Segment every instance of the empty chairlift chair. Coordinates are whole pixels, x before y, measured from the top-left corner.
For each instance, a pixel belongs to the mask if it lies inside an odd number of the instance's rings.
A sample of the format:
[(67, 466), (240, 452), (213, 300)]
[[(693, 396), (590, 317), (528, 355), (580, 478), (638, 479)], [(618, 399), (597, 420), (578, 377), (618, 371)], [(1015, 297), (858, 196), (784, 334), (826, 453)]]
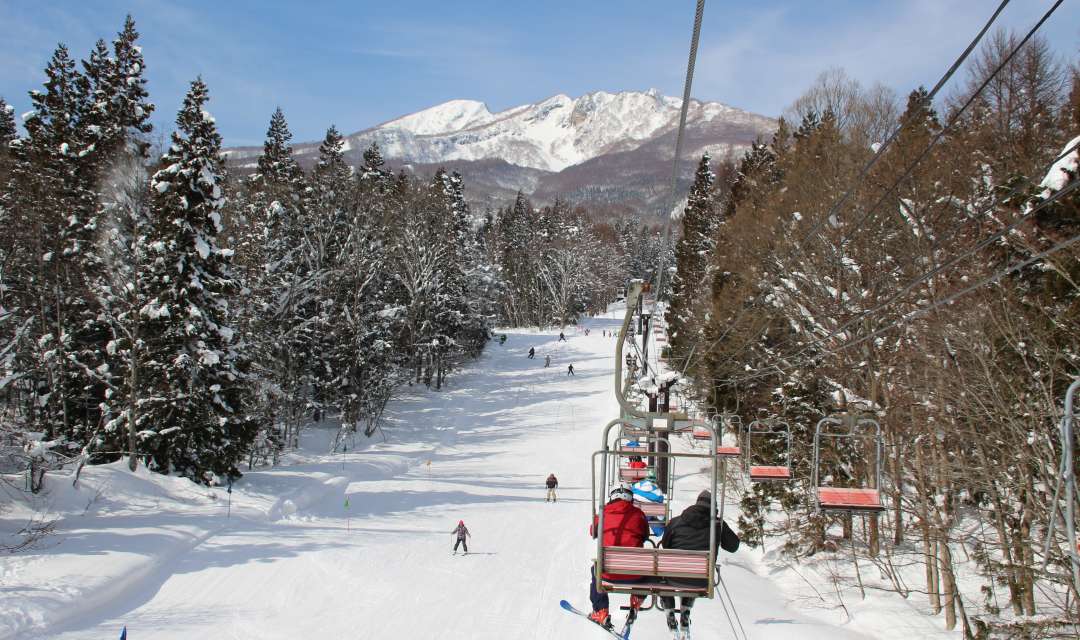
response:
[[(791, 481), (792, 432), (789, 424), (774, 417), (763, 420), (755, 420), (750, 424), (746, 433), (746, 450), (750, 481), (755, 482), (778, 481)], [(753, 455), (755, 438), (758, 442), (765, 441), (772, 441), (774, 445), (782, 447), (780, 455), (772, 456), (783, 463), (778, 465), (755, 464)]]
[[(736, 414), (720, 413), (713, 416), (713, 422), (716, 426), (716, 431), (719, 436), (729, 431), (733, 431), (737, 437), (741, 429), (742, 422), (740, 417)], [(722, 445), (722, 441), (718, 441), (716, 452), (717, 457), (726, 459), (735, 458), (739, 458), (742, 454), (742, 449), (739, 445), (729, 446)], [(693, 435), (695, 439), (708, 439), (709, 436), (706, 430), (704, 438), (699, 437), (699, 431), (700, 427), (696, 427)]]
[[(882, 472), (882, 463), (883, 441), (880, 424), (874, 418), (847, 413), (839, 416), (831, 416), (821, 419), (817, 424), (814, 435), (812, 484), (815, 488), (816, 507), (819, 512), (855, 512), (876, 513), (884, 510), (880, 492)], [(820, 480), (821, 458), (821, 444), (823, 439), (842, 440), (857, 440), (871, 443), (873, 450), (873, 481), (872, 486), (845, 488), (831, 486), (823, 486)]]

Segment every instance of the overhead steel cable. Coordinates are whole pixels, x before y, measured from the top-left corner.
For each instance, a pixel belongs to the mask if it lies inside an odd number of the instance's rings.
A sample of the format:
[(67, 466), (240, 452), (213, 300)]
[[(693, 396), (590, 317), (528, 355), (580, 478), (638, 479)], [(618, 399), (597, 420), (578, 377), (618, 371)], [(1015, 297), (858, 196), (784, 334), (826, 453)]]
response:
[[(812, 227), (803, 238), (799, 244), (805, 243), (808, 239), (819, 232), (824, 223), (828, 221), (853, 194), (857, 186), (865, 180), (871, 170), (895, 141), (903, 130), (917, 117), (917, 113), (912, 113), (904, 120), (896, 128), (880, 146), (854, 179), (852, 184), (845, 192), (829, 209), (819, 222)], [(930, 105), (937, 94), (951, 78), (972, 52), (1011, 0), (1002, 0), (998, 7), (962, 53), (928, 93), (923, 101), (924, 105)], [(1063, 0), (1058, 0), (1057, 3), (1039, 24), (1043, 22)]]
[[(894, 181), (888, 191), (851, 227), (858, 228), (874, 214), (885, 200), (928, 154), (933, 147), (956, 123), (961, 114), (972, 104), (974, 100), (1041, 27), (1064, 1), (1057, 0), (1005, 59), (986, 79), (936, 136), (931, 141), (898, 179)], [(805, 255), (802, 245), (814, 235), (820, 236), (820, 231), (824, 224), (831, 220), (841, 205), (849, 198), (859, 184), (864, 181), (869, 171), (912, 119), (916, 117), (917, 112), (909, 115), (893, 132), (863, 168), (855, 179), (855, 183), (832, 205), (824, 216), (805, 234), (800, 242), (794, 244), (788, 254), (798, 252)], [(928, 104), (974, 49), (1009, 1), (1004, 0), (961, 55), (927, 95), (924, 104)], [(753, 305), (744, 304), (729, 325), (722, 336), (711, 343), (714, 344), (727, 335), (730, 330)], [(848, 237), (844, 232), (841, 236), (841, 241)], [(783, 264), (778, 258), (777, 265)]]
[(671, 237), (671, 218), (675, 205), (679, 167), (689, 106), (691, 99), (691, 91), (701, 30), (705, 0), (697, 0), (683, 93), (680, 116), (672, 165), (672, 173), (665, 216), (663, 241), (661, 245), (660, 260), (656, 276), (656, 290), (654, 296), (653, 314), (657, 310), (663, 286), (663, 280)]
[[(889, 196), (894, 195), (899, 184), (909, 177), (916, 167), (930, 152), (933, 148), (955, 125), (963, 114), (988, 85), (1012, 60), (1045, 22), (1065, 0), (1058, 0), (1051, 7), (1010, 53), (984, 80), (960, 108), (953, 113), (948, 122), (930, 141), (919, 156), (912, 161), (902, 175), (894, 181), (892, 185), (867, 211), (864, 215), (851, 226), (857, 229), (876, 212), (881, 205)], [(835, 208), (830, 211), (830, 216), (826, 216), (819, 223), (828, 219), (834, 212)], [(846, 234), (842, 234), (842, 239), (847, 239)]]
[[(822, 344), (856, 323), (867, 319), (886, 308), (919, 285), (974, 254), (1012, 231), (1031, 218), (1033, 215), (1077, 188), (1076, 183), (1070, 183), (1043, 202), (1033, 207), (1003, 228), (941, 264), (917, 277), (884, 301), (869, 309), (864, 310), (822, 338), (815, 338), (813, 342)], [(1016, 186), (980, 212), (980, 214), (990, 213), (995, 208), (1018, 194), (1034, 181), (1028, 180), (1024, 184)], [(1043, 174), (1051, 170), (1056, 163), (1070, 154), (1080, 148), (1080, 141), (1069, 147), (1049, 164)], [(894, 273), (892, 271), (863, 289), (871, 290), (883, 284)], [(811, 343), (788, 357), (794, 358), (813, 346)], [(793, 337), (782, 341), (773, 348), (777, 350), (792, 341)], [(958, 227), (949, 239), (953, 240), (962, 228)]]
[[(831, 205), (828, 211), (803, 237), (801, 241), (792, 245), (790, 252), (796, 251), (805, 255), (802, 246), (806, 241), (815, 235), (819, 235), (823, 224), (832, 218), (838, 210), (853, 194), (856, 187), (864, 181), (871, 170), (890, 147), (902, 131), (917, 115), (912, 113), (900, 123), (879, 147), (853, 180), (851, 184), (841, 197)], [(966, 60), (1011, 0), (1003, 0), (997, 8), (966, 48), (935, 84), (924, 100), (924, 104), (930, 104), (933, 99)], [(1031, 32), (1036, 31), (1064, 0), (1058, 0)], [(736, 324), (751, 305), (743, 305), (731, 324)], [(903, 179), (903, 177), (894, 183), (893, 188)], [(689, 367), (689, 357), (684, 369)]]
[[(948, 305), (977, 289), (993, 283), (1010, 274), (1033, 264), (1051, 255), (1080, 242), (1080, 233), (1013, 264), (926, 307), (919, 308), (908, 313), (871, 333), (845, 343), (833, 349), (829, 349), (819, 354), (814, 354), (798, 362), (788, 364), (788, 368), (809, 363), (814, 360), (844, 351), (881, 335), (890, 329), (909, 322), (943, 306)], [(1076, 190), (1080, 185), (1080, 177), (1069, 182), (1059, 191), (1038, 206), (1039, 209), (1055, 202), (1061, 197)], [(713, 382), (728, 382), (732, 384), (773, 375), (785, 372), (774, 364), (770, 363), (765, 367), (774, 367), (777, 371), (767, 374), (763, 373), (724, 379), (712, 379)]]

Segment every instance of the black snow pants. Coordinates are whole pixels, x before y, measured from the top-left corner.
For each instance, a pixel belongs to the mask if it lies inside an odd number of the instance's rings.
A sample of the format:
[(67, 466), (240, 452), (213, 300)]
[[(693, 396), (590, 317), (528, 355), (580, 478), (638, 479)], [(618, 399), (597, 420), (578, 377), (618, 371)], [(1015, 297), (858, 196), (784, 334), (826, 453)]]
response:
[(456, 553), (459, 545), (463, 546), (465, 553), (468, 553), (467, 543), (465, 537), (458, 537), (453, 549)]

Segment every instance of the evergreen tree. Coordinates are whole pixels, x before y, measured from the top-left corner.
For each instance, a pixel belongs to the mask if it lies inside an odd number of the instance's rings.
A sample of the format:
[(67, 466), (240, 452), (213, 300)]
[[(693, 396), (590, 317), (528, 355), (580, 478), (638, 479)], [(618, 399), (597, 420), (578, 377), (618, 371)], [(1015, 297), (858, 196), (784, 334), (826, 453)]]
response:
[(6, 103), (2, 96), (0, 98), (0, 154), (5, 154), (10, 143), (16, 138), (18, 133), (14, 116), (14, 107)]
[(218, 245), (224, 199), (221, 142), (214, 119), (205, 110), (209, 92), (200, 78), (192, 82), (176, 121), (178, 129), (152, 180), (153, 216), (148, 241), (153, 262), (146, 279), (147, 303), (143, 309), (147, 354), (143, 379), (147, 393), (140, 424), (145, 449), (151, 452), (153, 467), (164, 472), (174, 471), (201, 482), (212, 482), (215, 476), (238, 477), (236, 464), (253, 438), (253, 421), (245, 415), (248, 393), (245, 371), (248, 361), (229, 324), (229, 297), (235, 294), (239, 283), (231, 276), (231, 251)]
[(709, 256), (714, 245), (713, 236), (719, 222), (713, 194), (715, 175), (710, 165), (711, 157), (706, 152), (699, 163), (682, 218), (682, 233), (675, 249), (675, 260), (676, 272), (672, 280), (672, 292), (666, 316), (671, 342), (672, 355), (677, 358), (686, 358), (695, 343), (699, 340), (704, 298), (701, 294), (702, 283), (707, 282)]
[(93, 240), (96, 224), (90, 165), (86, 159), (88, 147), (87, 119), (88, 82), (77, 70), (65, 46), (59, 45), (49, 63), (44, 91), (31, 92), (32, 111), (25, 117), (26, 139), (11, 142), (13, 164), (4, 202), (8, 232), (2, 240), (7, 273), (13, 285), (9, 302), (24, 320), (33, 319), (33, 347), (22, 353), (22, 375), (31, 380), (39, 409), (33, 413), (36, 426), (50, 437), (65, 436), (77, 442), (86, 442), (100, 423), (100, 399), (104, 393), (101, 366), (105, 337), (101, 335), (98, 307), (87, 279), (101, 269)]
[[(0, 96), (0, 194), (2, 194), (5, 187), (8, 183), (12, 161), (9, 148), (11, 143), (16, 140), (18, 133), (14, 116), (14, 108), (6, 103), (4, 99)], [(0, 223), (4, 223), (3, 204), (3, 199), (0, 195)]]
[(104, 41), (99, 40), (89, 58), (83, 64), (90, 91), (90, 102), (88, 116), (95, 153), (105, 158), (103, 170), (107, 171), (109, 161), (124, 163), (116, 154), (123, 151), (145, 158), (149, 145), (145, 135), (152, 131), (150, 119), (155, 107), (148, 99), (145, 75), (145, 65), (140, 47), (136, 44), (139, 36), (132, 17), (128, 14), (123, 28), (113, 41), (111, 54)]
[(316, 314), (312, 270), (317, 258), (312, 256), (305, 198), (306, 185), (302, 171), (292, 156), (291, 135), (283, 113), (279, 107), (271, 116), (262, 154), (257, 161), (257, 168), (247, 182), (246, 204), (249, 236), (245, 242), (246, 281), (250, 289), (247, 315), (252, 327), (247, 333), (261, 369), (261, 422), (276, 421), (284, 428), (286, 441), (293, 442), (306, 419), (311, 387), (309, 360), (312, 349), (312, 332)]
[[(312, 226), (310, 230), (313, 280), (317, 310), (313, 331), (313, 349), (309, 362), (312, 380), (312, 401), (317, 419), (338, 401), (337, 390), (339, 363), (335, 361), (334, 353), (341, 353), (333, 339), (345, 337), (334, 329), (345, 325), (344, 314), (346, 310), (338, 296), (337, 284), (346, 274), (350, 261), (350, 234), (352, 221), (349, 209), (351, 197), (350, 170), (344, 159), (344, 140), (336, 127), (330, 126), (319, 149), (319, 158), (312, 172), (309, 204)], [(355, 344), (355, 337), (344, 338), (349, 345)]]
[[(132, 18), (128, 15), (122, 30), (113, 41), (112, 55), (103, 40), (98, 41), (88, 60), (83, 62), (90, 92), (87, 116), (88, 153), (84, 158), (96, 192), (97, 241), (106, 267), (93, 275), (91, 285), (102, 306), (99, 334), (109, 339), (102, 347), (106, 354), (109, 391), (101, 404), (106, 422), (98, 444), (106, 451), (134, 451), (136, 447), (135, 426), (137, 422), (139, 363), (141, 354), (139, 308), (143, 305), (140, 274), (148, 258), (144, 243), (149, 222), (149, 210), (147, 161), (149, 146), (147, 135), (153, 130), (149, 119), (155, 108), (148, 100), (144, 64)], [(129, 463), (134, 470), (136, 458), (132, 456)]]

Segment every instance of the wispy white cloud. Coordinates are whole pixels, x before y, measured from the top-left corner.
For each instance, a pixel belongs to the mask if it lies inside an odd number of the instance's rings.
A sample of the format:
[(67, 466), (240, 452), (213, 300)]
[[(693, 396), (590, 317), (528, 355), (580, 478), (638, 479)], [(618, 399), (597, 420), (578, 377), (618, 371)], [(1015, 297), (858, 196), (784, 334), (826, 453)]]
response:
[[(937, 80), (986, 21), (996, 4), (972, 1), (944, 2), (937, 0), (914, 0), (876, 5), (862, 5), (858, 12), (821, 13), (813, 22), (802, 20), (785, 9), (755, 13), (748, 23), (729, 24), (725, 30), (709, 37), (702, 49), (696, 95), (736, 102), (740, 106), (776, 116), (806, 89), (821, 70), (839, 66), (866, 85), (881, 81), (903, 94), (921, 84), (929, 86)], [(1006, 27), (1027, 28), (1046, 10), (1049, 3), (1023, 0), (1009, 7), (998, 24)], [(961, 73), (954, 82), (966, 77)]]

